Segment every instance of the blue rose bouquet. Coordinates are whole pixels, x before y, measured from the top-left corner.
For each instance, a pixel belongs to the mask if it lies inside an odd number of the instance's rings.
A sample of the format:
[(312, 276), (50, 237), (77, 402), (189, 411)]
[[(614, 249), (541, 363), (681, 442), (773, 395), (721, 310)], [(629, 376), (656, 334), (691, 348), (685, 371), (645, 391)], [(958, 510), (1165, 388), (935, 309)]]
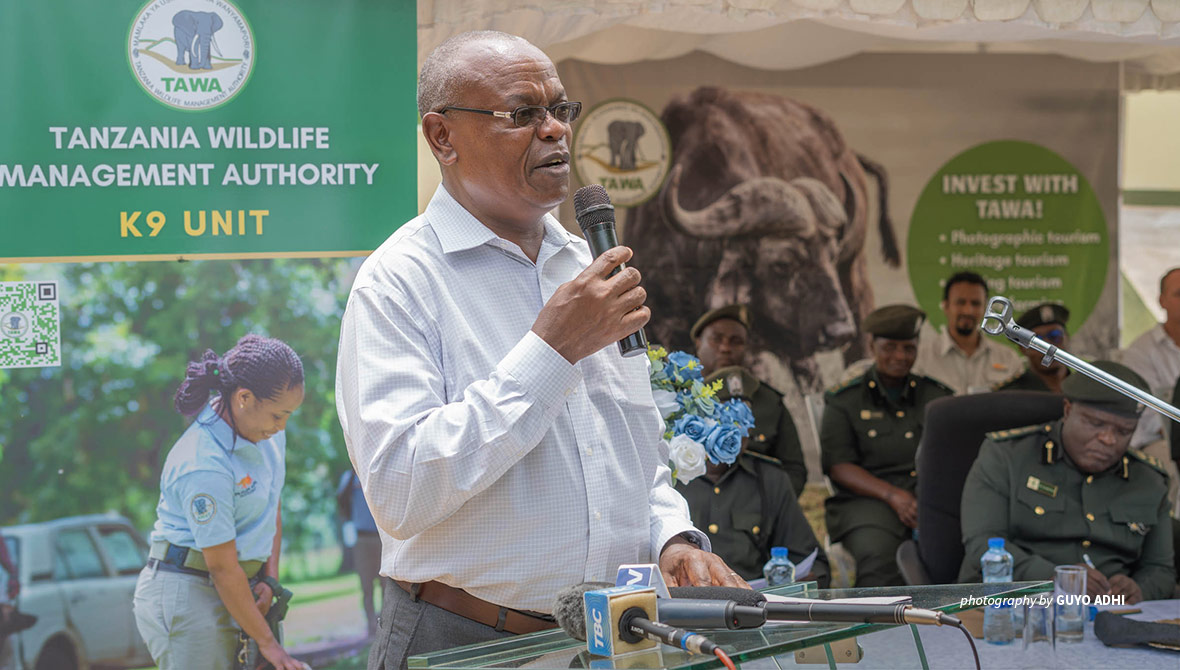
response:
[(723, 387), (721, 379), (709, 384), (704, 383), (701, 363), (697, 358), (681, 351), (667, 352), (663, 347), (650, 347), (647, 351), (650, 363), (650, 379), (656, 403), (665, 421), (664, 437), (669, 443), (671, 468), (676, 479), (685, 483), (705, 472), (705, 458), (714, 463), (734, 463), (740, 451), (742, 442), (754, 425), (754, 418), (748, 406), (741, 400), (718, 401), (716, 394)]

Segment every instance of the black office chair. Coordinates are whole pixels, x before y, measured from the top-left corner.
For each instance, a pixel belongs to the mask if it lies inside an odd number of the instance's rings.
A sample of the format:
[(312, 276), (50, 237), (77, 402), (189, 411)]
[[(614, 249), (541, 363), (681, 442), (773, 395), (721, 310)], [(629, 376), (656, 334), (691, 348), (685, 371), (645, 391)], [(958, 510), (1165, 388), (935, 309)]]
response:
[(1029, 391), (1005, 391), (975, 395), (948, 397), (933, 401), (927, 406), (924, 429), (917, 456), (918, 483), (917, 488), (919, 538), (915, 548), (913, 541), (904, 542), (897, 552), (898, 565), (904, 578), (910, 585), (924, 583), (939, 584), (955, 582), (964, 556), (960, 523), (961, 496), (967, 475), (988, 432), (1053, 421), (1061, 417), (1063, 410), (1062, 396), (1052, 393)]

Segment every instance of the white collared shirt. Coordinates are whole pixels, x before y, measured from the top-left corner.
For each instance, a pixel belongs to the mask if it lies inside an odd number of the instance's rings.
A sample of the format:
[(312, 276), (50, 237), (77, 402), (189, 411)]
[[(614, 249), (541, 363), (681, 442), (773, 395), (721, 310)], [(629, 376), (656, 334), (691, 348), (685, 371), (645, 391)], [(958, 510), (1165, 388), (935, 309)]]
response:
[(970, 357), (953, 341), (945, 324), (936, 336), (931, 337), (925, 332), (919, 341), (917, 357), (913, 372), (933, 378), (947, 385), (958, 395), (990, 391), (995, 385), (1004, 381), (1019, 370), (1024, 361), (1023, 357), (991, 336), (982, 333), (980, 344)]
[(619, 564), (655, 562), (663, 545), (675, 535), (690, 530), (709, 548), (708, 538), (693, 529), (685, 501), (672, 487), (661, 417), (654, 404), (645, 356), (623, 358), (613, 344), (572, 365), (530, 330), (541, 308), (560, 285), (576, 277), (592, 260), (587, 245), (546, 214), (544, 238), (535, 264), (515, 244), (498, 237), (439, 186), (424, 213), (402, 226), (365, 261), (351, 290), (341, 329), (335, 399), (348, 450), (379, 528), (383, 546), (381, 574), (410, 583), (437, 580), (502, 606), (548, 612), (559, 590), (586, 581), (613, 581)]
[[(1161, 323), (1135, 339), (1122, 355), (1122, 363), (1142, 376), (1149, 386), (1151, 393), (1170, 403), (1177, 379), (1180, 375), (1180, 348), (1167, 333)], [(1130, 446), (1137, 448), (1165, 438), (1162, 418), (1154, 409), (1145, 408)]]

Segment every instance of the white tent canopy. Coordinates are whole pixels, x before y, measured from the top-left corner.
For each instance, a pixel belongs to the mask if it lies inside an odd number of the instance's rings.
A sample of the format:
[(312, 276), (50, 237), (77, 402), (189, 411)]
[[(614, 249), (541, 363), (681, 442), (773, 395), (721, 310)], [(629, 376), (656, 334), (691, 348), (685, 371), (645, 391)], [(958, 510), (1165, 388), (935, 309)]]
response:
[(570, 58), (599, 63), (619, 63), (672, 58), (698, 49), (740, 64), (763, 69), (795, 69), (867, 52), (914, 52), (957, 53), (983, 51), (1001, 53), (1046, 53), (1101, 62), (1125, 61), (1127, 89), (1180, 87), (1180, 0), (537, 0), (418, 0), (419, 59), (448, 37), (470, 29), (491, 28), (521, 35), (543, 48), (556, 61)]

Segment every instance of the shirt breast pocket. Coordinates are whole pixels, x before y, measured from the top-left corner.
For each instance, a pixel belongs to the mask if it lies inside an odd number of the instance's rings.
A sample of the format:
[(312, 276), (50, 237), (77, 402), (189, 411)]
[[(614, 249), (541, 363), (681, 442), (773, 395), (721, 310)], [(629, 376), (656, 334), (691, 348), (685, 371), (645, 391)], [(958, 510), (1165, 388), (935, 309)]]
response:
[(763, 526), (763, 521), (760, 514), (756, 513), (734, 511), (731, 516), (731, 521), (734, 529), (741, 532), (756, 545), (760, 545), (766, 530)]
[(1110, 507), (1109, 512), (1115, 537), (1121, 542), (1126, 542), (1131, 546), (1137, 546), (1141, 545), (1145, 537), (1153, 528), (1157, 519), (1157, 514), (1155, 509), (1149, 506)]
[(1059, 529), (1063, 527), (1063, 518), (1065, 510), (1065, 499), (1060, 497), (1052, 497), (1038, 493), (1029, 489), (1022, 489), (1016, 494), (1018, 508), (1013, 513), (1015, 525), (1020, 528), (1031, 530), (1040, 534), (1046, 534), (1046, 529)]
[(888, 437), (894, 432), (894, 427), (890, 421), (883, 419), (870, 419), (858, 421), (858, 432), (862, 438), (862, 443), (871, 449), (877, 440)]

